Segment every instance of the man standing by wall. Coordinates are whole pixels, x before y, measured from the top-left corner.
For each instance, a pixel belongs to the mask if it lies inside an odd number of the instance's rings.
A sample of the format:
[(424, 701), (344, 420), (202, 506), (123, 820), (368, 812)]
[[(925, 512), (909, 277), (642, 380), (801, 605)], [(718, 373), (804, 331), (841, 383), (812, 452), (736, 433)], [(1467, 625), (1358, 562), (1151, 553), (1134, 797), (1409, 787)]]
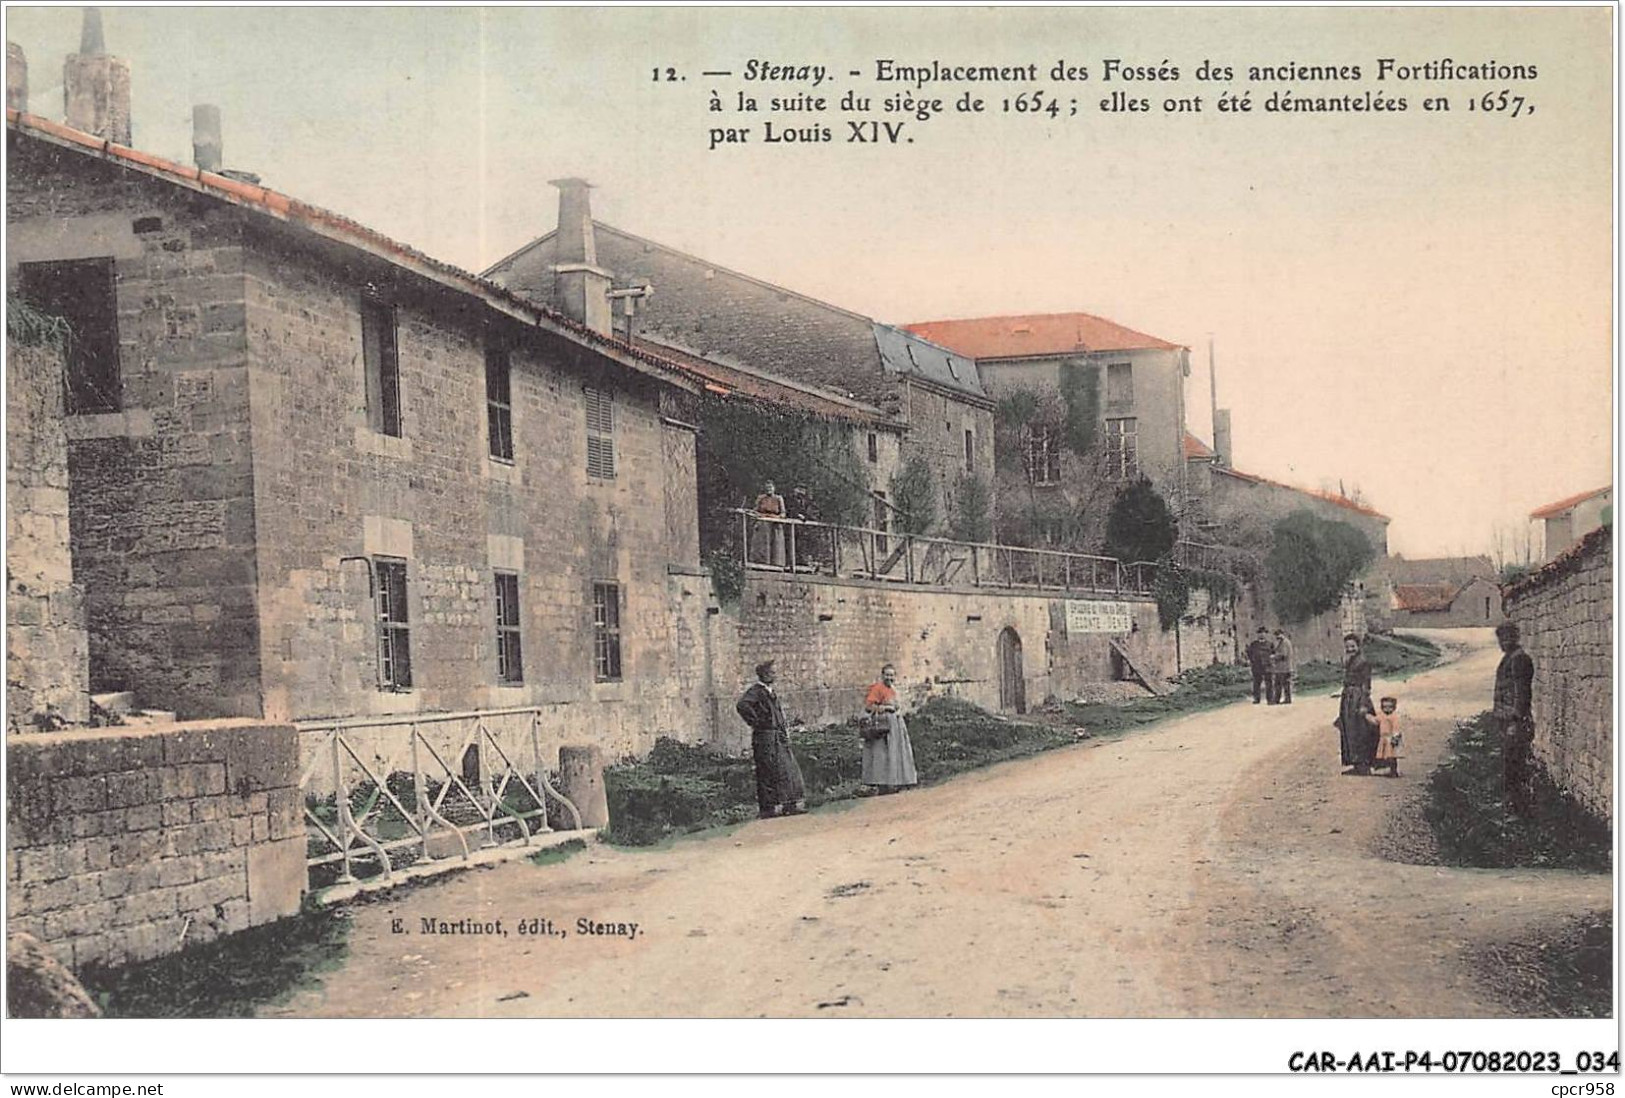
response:
[(1271, 660), (1272, 686), (1272, 698), (1282, 704), (1292, 704), (1292, 677), (1295, 669), (1292, 643), (1282, 628), (1276, 627)]
[[(1253, 704), (1259, 704), (1269, 681), (1271, 656), (1273, 649), (1265, 626), (1259, 626), (1255, 637), (1246, 647), (1246, 654), (1252, 674), (1253, 691)], [(1273, 689), (1269, 689), (1269, 704), (1275, 704)]]
[(1521, 816), (1527, 816), (1533, 809), (1533, 778), (1532, 745), (1534, 733), (1531, 710), (1534, 669), (1532, 658), (1521, 649), (1518, 625), (1504, 621), (1496, 629), (1497, 640), (1504, 654), (1498, 666), (1494, 683), (1492, 715), (1500, 735), (1503, 755), (1505, 796), (1513, 812)]
[(773, 661), (768, 660), (756, 666), (757, 682), (748, 688), (737, 704), (736, 710), (752, 730), (752, 748), (760, 818), (805, 813), (803, 777), (789, 745), (788, 728), (782, 706), (772, 685), (775, 680)]

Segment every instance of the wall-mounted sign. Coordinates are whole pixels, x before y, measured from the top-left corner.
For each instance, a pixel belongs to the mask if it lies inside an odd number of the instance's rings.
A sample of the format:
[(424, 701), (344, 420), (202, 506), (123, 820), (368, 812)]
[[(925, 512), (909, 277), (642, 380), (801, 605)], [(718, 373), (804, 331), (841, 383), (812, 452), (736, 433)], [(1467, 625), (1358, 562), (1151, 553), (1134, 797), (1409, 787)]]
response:
[(1067, 600), (1065, 604), (1066, 612), (1066, 630), (1069, 635), (1089, 633), (1126, 635), (1132, 631), (1132, 618), (1129, 604), (1124, 602), (1085, 600)]

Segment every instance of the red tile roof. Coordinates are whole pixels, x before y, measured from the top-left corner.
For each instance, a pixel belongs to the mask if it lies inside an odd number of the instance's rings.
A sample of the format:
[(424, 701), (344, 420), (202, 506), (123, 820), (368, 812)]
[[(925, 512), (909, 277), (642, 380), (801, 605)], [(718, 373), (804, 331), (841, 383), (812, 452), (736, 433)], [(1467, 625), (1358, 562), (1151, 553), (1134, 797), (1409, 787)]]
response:
[(246, 208), (354, 247), (448, 288), (473, 295), (504, 312), (575, 342), (587, 345), (630, 368), (654, 375), (692, 389), (695, 383), (673, 363), (615, 336), (604, 336), (564, 314), (515, 295), (500, 286), (391, 239), (344, 216), (266, 188), (184, 165), (7, 107), (7, 128), (46, 142), (90, 155)]
[(638, 337), (633, 340), (635, 346), (645, 348), (698, 379), (707, 393), (720, 398), (739, 398), (780, 408), (799, 410), (824, 419), (847, 421), (897, 431), (903, 430), (903, 424), (885, 414), (880, 408), (802, 383), (773, 377), (727, 364), (654, 340)]
[(1210, 459), (1216, 457), (1215, 451), (1187, 430), (1184, 435), (1183, 448), (1184, 456), (1187, 460)]
[(1216, 466), (1214, 471), (1248, 482), (1270, 485), (1313, 497), (1350, 511), (1387, 522), (1391, 521), (1389, 516), (1335, 492), (1299, 487), (1228, 467)]
[(962, 354), (978, 359), (1012, 358), (1063, 354), (1151, 349), (1176, 351), (1186, 348), (1085, 312), (941, 320), (903, 325), (906, 330)]
[(1597, 489), (1577, 494), (1544, 506), (1530, 513), (1530, 519), (1542, 519), (1556, 517), (1571, 509), (1579, 504), (1611, 490), (1611, 485), (1606, 485)]
[(1449, 609), (1460, 589), (1452, 584), (1396, 584), (1393, 588), (1396, 609), (1407, 611), (1443, 611)]

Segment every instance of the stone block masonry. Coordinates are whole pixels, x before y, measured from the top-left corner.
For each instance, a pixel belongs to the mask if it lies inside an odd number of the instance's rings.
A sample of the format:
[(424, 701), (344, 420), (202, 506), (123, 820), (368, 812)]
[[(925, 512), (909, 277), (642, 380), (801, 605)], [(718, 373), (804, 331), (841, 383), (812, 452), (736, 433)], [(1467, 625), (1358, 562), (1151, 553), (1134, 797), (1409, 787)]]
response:
[(1612, 529), (1605, 527), (1587, 536), (1576, 547), (1506, 591), (1506, 615), (1519, 626), (1522, 644), (1535, 664), (1532, 706), (1535, 728), (1534, 753), (1553, 781), (1604, 821), (1612, 822), (1613, 736), (1613, 630)]
[(69, 968), (123, 964), (166, 955), (183, 946), (298, 913), (306, 878), (304, 825), (293, 728), (233, 719), (140, 729), (108, 728), (7, 736), (7, 928), (35, 935)]
[(28, 731), (54, 715), (72, 724), (88, 721), (88, 651), (82, 589), (74, 583), (69, 542), (68, 451), (63, 422), (63, 359), (56, 347), (24, 347), (8, 340), (6, 377), (8, 421), (6, 506), (7, 650), (7, 701), (8, 731)]
[[(814, 724), (843, 720), (862, 711), (863, 694), (888, 661), (896, 666), (906, 707), (915, 707), (934, 695), (955, 696), (993, 711), (1001, 709), (1000, 636), (1014, 634), (1028, 709), (1036, 708), (1049, 697), (1075, 698), (1084, 686), (1123, 676), (1104, 633), (1067, 634), (1064, 597), (1057, 593), (967, 590), (923, 590), (879, 582), (794, 579), (770, 573), (750, 573), (739, 610), (738, 672), (733, 698), (752, 680), (756, 662), (774, 658), (788, 716)], [(1133, 629), (1121, 642), (1139, 667), (1163, 678), (1178, 673), (1177, 634), (1160, 629), (1155, 602), (1141, 598), (1116, 600), (1128, 603)], [(726, 748), (743, 748), (744, 726), (730, 710), (718, 715), (718, 742)], [(726, 695), (728, 685), (719, 674), (719, 689)]]

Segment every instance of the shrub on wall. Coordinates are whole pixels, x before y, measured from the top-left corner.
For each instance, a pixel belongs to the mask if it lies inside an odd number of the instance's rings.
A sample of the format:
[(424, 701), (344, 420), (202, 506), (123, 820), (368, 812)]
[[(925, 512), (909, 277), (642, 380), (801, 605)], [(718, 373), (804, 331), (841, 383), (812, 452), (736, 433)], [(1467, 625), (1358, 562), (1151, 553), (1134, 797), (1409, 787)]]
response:
[(1106, 531), (1106, 553), (1126, 563), (1160, 560), (1172, 550), (1178, 535), (1177, 524), (1168, 506), (1147, 479), (1142, 479), (1121, 490), (1108, 512)]
[(973, 474), (965, 476), (961, 481), (954, 503), (950, 523), (950, 530), (953, 537), (963, 541), (984, 542), (990, 540), (992, 533), (991, 508), (991, 494), (987, 484), (981, 477)]

